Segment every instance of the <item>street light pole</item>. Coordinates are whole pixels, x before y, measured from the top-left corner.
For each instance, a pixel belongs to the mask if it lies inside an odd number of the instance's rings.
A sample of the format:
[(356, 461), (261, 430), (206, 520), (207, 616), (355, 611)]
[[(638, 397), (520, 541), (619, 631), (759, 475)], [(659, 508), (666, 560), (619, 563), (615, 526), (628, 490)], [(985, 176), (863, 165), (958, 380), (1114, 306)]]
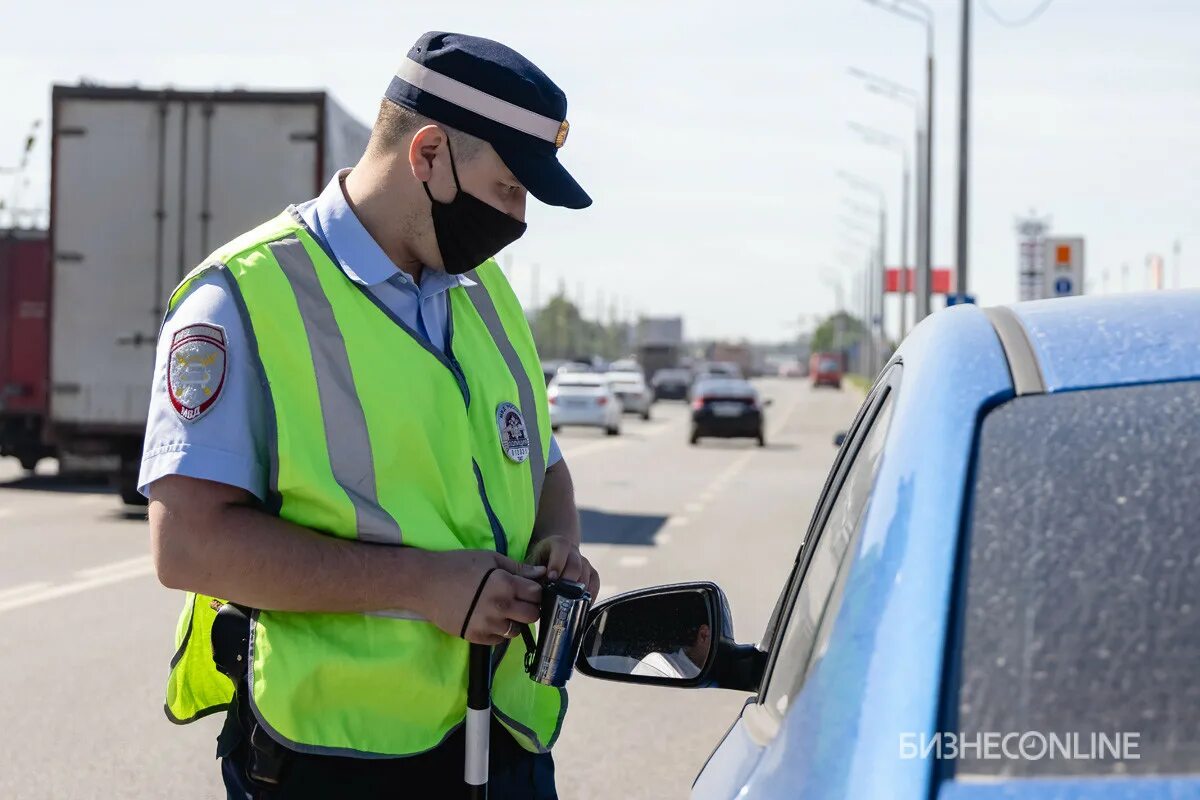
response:
[[(901, 215), (900, 251), (897, 292), (900, 300), (899, 324), (901, 341), (905, 336), (907, 331), (906, 295), (907, 291), (909, 197), (910, 166), (908, 149), (903, 140), (890, 134), (852, 121), (849, 126), (862, 136), (867, 143), (888, 148), (900, 154), (902, 161)], [(886, 297), (886, 262), (881, 269), (881, 277), (885, 284), (881, 288), (881, 305)]]
[(899, 316), (899, 340), (903, 341), (907, 334), (908, 326), (907, 298), (908, 290), (908, 241), (909, 207), (910, 166), (908, 154), (905, 150), (903, 168), (900, 246), (900, 256), (898, 268), (897, 291), (900, 303)]
[(965, 294), (968, 290), (968, 217), (969, 195), (969, 129), (970, 117), (969, 108), (970, 86), (970, 39), (971, 27), (970, 18), (971, 0), (962, 0), (962, 23), (960, 68), (959, 137), (956, 262), (956, 281), (955, 292)]
[(915, 315), (918, 322), (928, 315), (932, 309), (930, 300), (932, 275), (933, 230), (932, 222), (933, 214), (933, 157), (934, 75), (933, 34), (932, 15), (927, 22), (927, 57), (926, 120), (924, 135), (925, 155), (924, 232), (924, 252), (919, 255), (920, 265), (916, 282), (916, 308)]
[(887, 222), (886, 204), (881, 201), (879, 213), (879, 239), (877, 279), (879, 283), (876, 295), (879, 311), (879, 330), (880, 334), (879, 345), (874, 373), (871, 377), (873, 382), (874, 377), (881, 371), (886, 357), (887, 340), (884, 322), (885, 316), (886, 282), (886, 244)]
[(912, 151), (915, 159), (915, 166), (911, 162), (906, 152), (903, 185), (903, 195), (900, 265), (902, 271), (899, 289), (900, 307), (900, 329), (901, 339), (905, 338), (909, 329), (908, 304), (909, 295), (914, 293), (914, 281), (909, 278), (918, 274), (917, 261), (910, 261), (908, 244), (909, 226), (909, 202), (913, 195), (910, 187), (911, 167), (915, 167), (915, 238), (917, 254), (922, 253), (925, 229), (924, 221), (925, 139), (923, 133), (924, 121), (917, 91), (880, 75), (852, 67), (850, 73), (864, 82), (866, 88), (871, 92), (907, 105), (914, 113), (914, 143)]
[[(874, 194), (878, 204), (879, 216), (879, 226), (878, 261), (874, 271), (879, 282), (877, 291), (869, 289), (869, 295), (879, 300), (879, 326), (881, 331), (885, 330), (883, 314), (884, 310), (883, 299), (886, 286), (886, 195), (877, 184), (844, 171), (839, 171), (838, 175), (854, 188)], [(872, 357), (868, 366), (871, 371), (869, 377), (873, 378), (883, 366), (877, 362), (874, 344), (874, 313), (867, 319), (868, 333), (872, 340)], [(878, 352), (882, 352), (882, 343)], [(868, 280), (870, 286), (873, 282)]]
[(891, 4), (885, 5), (883, 0), (865, 0), (898, 16), (923, 25), (926, 33), (926, 72), (924, 152), (923, 166), (924, 180), (918, 190), (920, 197), (918, 204), (921, 234), (918, 238), (918, 268), (916, 278), (915, 316), (918, 322), (929, 314), (930, 307), (931, 272), (933, 244), (932, 214), (933, 204), (933, 137), (935, 60), (934, 55), (934, 17), (932, 9), (920, 0), (891, 0)]

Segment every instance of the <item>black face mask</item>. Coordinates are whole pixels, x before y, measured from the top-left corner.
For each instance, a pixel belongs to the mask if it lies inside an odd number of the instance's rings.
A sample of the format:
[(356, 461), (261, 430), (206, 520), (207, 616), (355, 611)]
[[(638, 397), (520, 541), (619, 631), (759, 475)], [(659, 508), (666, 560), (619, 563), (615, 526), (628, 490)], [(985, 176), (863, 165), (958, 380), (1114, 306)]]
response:
[(428, 182), (422, 182), (431, 203), (431, 213), (436, 240), (443, 259), (443, 267), (447, 273), (457, 275), (475, 268), (523, 235), (528, 226), (461, 189), (453, 155), (450, 150), (450, 159), (457, 192), (449, 203), (438, 202), (430, 193)]

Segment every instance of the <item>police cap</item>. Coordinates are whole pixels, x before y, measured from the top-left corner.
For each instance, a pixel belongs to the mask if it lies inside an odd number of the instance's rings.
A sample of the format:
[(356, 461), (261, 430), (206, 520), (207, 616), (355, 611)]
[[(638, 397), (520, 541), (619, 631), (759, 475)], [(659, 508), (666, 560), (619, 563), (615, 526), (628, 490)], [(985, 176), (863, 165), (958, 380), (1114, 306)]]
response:
[(557, 151), (564, 145), (569, 131), (566, 95), (537, 66), (509, 47), (491, 40), (456, 33), (428, 32), (416, 41), (385, 92), (385, 98), (432, 120), (437, 121), (488, 142), (519, 181), (535, 197), (546, 204), (578, 209), (591, 205), (591, 199), (557, 159)]

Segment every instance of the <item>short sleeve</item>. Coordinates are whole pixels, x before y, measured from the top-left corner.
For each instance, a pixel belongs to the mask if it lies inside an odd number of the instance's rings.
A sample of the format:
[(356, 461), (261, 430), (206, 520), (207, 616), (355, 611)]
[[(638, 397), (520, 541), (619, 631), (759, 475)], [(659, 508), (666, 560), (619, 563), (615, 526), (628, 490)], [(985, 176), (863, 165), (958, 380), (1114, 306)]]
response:
[(547, 470), (562, 460), (563, 456), (560, 448), (553, 434), (551, 436), (547, 461)]
[[(263, 501), (268, 483), (265, 394), (238, 309), (223, 276), (215, 271), (197, 280), (185, 297), (167, 317), (158, 342), (142, 461), (138, 481), (140, 493), (148, 496), (150, 484), (166, 475), (177, 475), (214, 481), (244, 489)], [(202, 371), (189, 388), (189, 369)], [(183, 346), (190, 339), (200, 343), (189, 353)], [(211, 343), (224, 338), (224, 354)], [(169, 384), (184, 402), (173, 402)], [(172, 357), (181, 365), (171, 374)], [(214, 392), (211, 396), (200, 393), (193, 398), (188, 392)], [(219, 367), (225, 371), (220, 377), (211, 374)]]

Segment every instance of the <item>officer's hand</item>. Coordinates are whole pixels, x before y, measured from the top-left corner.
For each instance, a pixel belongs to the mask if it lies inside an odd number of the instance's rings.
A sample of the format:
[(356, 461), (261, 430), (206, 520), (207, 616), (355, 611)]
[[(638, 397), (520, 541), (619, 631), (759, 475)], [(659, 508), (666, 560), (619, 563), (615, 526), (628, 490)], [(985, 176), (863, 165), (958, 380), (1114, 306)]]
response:
[(547, 567), (547, 578), (554, 580), (560, 577), (585, 585), (594, 600), (598, 595), (600, 585), (599, 574), (582, 554), (576, 544), (563, 536), (554, 535), (538, 540), (530, 550), (527, 557), (529, 563)]
[(541, 584), (536, 582), (545, 576), (545, 568), (519, 563), (495, 552), (470, 550), (429, 553), (429, 606), (425, 616), (443, 631), (455, 637), (459, 636), (472, 601), (484, 575), (492, 568), (497, 568), (488, 577), (473, 610), (463, 638), (475, 644), (498, 645), (519, 634), (519, 625), (537, 621), (540, 615)]

